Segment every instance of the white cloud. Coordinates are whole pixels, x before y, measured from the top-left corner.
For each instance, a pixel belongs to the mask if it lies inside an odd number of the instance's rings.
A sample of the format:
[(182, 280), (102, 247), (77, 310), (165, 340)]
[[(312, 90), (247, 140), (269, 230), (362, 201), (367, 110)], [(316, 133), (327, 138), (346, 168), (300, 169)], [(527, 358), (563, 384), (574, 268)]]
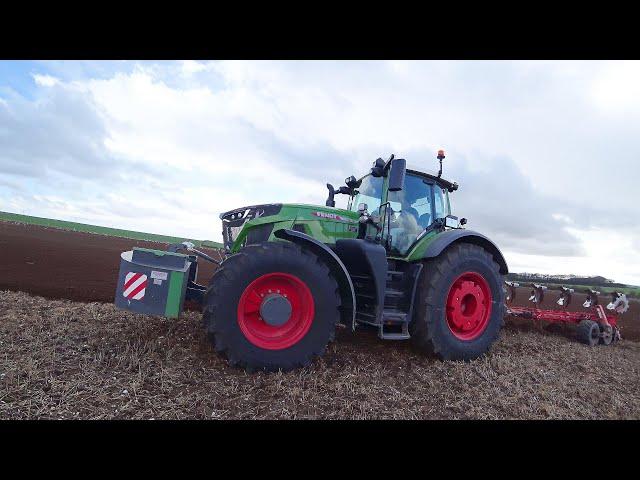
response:
[(554, 220), (560, 221), (564, 223), (569, 225), (574, 224), (574, 221), (568, 215), (560, 213), (552, 213), (551, 215)]
[(34, 73), (33, 78), (37, 85), (48, 87), (49, 87), (53, 86), (61, 82), (56, 78), (52, 76), (46, 75), (35, 74)]
[(593, 83), (592, 90), (593, 97), (597, 106), (607, 113), (616, 112), (633, 113), (637, 115), (640, 111), (640, 61), (626, 61), (622, 62), (608, 62), (603, 69), (597, 76)]
[(612, 277), (619, 282), (638, 285), (638, 273), (637, 252), (633, 247), (633, 237), (628, 234), (615, 232), (609, 229), (593, 228), (588, 230), (574, 229), (568, 229), (583, 246), (584, 254), (573, 257), (563, 257), (559, 259), (555, 257), (510, 252), (506, 255), (506, 259), (513, 271), (522, 271), (542, 273), (572, 273), (585, 276), (600, 275), (607, 277)]
[(191, 60), (187, 60), (182, 62), (182, 73), (188, 76), (200, 72), (207, 69), (206, 65), (196, 61)]

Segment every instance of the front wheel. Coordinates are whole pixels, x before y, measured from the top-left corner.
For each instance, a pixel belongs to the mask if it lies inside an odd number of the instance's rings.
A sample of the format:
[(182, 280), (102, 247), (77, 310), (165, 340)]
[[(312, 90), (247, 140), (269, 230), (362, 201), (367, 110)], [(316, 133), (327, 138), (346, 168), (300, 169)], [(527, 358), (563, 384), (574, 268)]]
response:
[(490, 253), (476, 245), (462, 243), (451, 247), (438, 257), (426, 261), (420, 277), (410, 332), (415, 344), (421, 349), (444, 360), (469, 360), (474, 359), (487, 352), (497, 337), (504, 320), (504, 299), (503, 280), (497, 264)]
[(272, 242), (248, 246), (225, 260), (213, 276), (206, 294), (203, 319), (209, 336), (217, 351), (225, 353), (231, 364), (243, 367), (249, 370), (285, 371), (310, 364), (313, 357), (323, 353), (328, 343), (334, 339), (336, 324), (340, 319), (338, 286), (329, 269), (318, 257), (294, 244), (282, 242)]

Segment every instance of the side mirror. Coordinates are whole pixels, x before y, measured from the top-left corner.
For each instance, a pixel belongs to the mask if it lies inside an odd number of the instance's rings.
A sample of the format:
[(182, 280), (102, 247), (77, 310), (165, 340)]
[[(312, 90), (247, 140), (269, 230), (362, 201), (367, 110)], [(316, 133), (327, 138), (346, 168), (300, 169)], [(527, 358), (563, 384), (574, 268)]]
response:
[(460, 225), (463, 226), (467, 223), (467, 219), (466, 218), (462, 218), (461, 220), (460, 218)]
[(403, 189), (405, 177), (406, 169), (406, 159), (394, 159), (390, 166), (389, 176), (388, 191), (399, 191)]
[(383, 159), (382, 158), (378, 158), (374, 163), (372, 168), (371, 169), (371, 173), (373, 177), (380, 177), (383, 175), (384, 171), (385, 163)]

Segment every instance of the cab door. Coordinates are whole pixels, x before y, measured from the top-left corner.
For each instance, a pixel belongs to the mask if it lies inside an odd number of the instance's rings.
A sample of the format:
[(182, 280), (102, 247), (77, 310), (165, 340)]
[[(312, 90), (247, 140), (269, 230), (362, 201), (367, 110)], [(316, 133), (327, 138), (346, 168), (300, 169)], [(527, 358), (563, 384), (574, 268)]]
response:
[(383, 234), (386, 238), (385, 244), (392, 255), (404, 256), (425, 228), (429, 227), (433, 223), (436, 213), (434, 206), (434, 189), (439, 188), (430, 180), (415, 174), (407, 172), (403, 189), (399, 191), (387, 192), (387, 202), (383, 205), (384, 211), (384, 230)]

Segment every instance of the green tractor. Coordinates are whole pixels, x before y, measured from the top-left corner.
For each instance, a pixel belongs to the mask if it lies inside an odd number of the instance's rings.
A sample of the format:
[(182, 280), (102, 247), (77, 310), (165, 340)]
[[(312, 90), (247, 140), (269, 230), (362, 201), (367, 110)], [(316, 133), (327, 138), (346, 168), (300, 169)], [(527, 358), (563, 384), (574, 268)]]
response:
[[(244, 207), (221, 214), (225, 254), (207, 288), (196, 283), (197, 257), (216, 261), (187, 243), (170, 246), (169, 253), (139, 249), (124, 253), (115, 304), (139, 312), (178, 316), (185, 298), (202, 303), (204, 326), (217, 352), (224, 353), (231, 364), (251, 370), (288, 370), (310, 364), (314, 356), (322, 355), (339, 325), (348, 329), (375, 328), (382, 340), (411, 340), (419, 349), (445, 360), (471, 360), (485, 353), (496, 339), (503, 323), (504, 309), (503, 275), (508, 273), (506, 262), (498, 247), (482, 234), (462, 228), (467, 221), (451, 215), (449, 196), (459, 185), (441, 178), (444, 152), (439, 151), (440, 169), (437, 176), (409, 168), (402, 158), (376, 159), (369, 173), (358, 179), (352, 176), (338, 189), (327, 183), (329, 194), (325, 206), (297, 204), (269, 204)], [(335, 194), (348, 195), (347, 209), (335, 208)], [(147, 294), (139, 299), (142, 283)]]

